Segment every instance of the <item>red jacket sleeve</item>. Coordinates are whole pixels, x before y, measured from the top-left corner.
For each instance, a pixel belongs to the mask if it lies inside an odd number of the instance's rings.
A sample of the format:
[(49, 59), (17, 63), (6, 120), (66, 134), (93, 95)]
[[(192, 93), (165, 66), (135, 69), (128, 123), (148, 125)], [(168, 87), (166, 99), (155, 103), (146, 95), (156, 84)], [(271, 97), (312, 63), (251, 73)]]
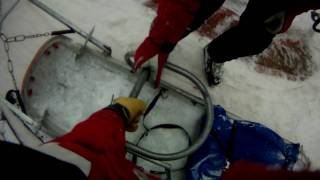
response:
[(135, 165), (129, 161), (125, 159), (125, 130), (123, 121), (118, 114), (108, 109), (103, 109), (93, 114), (86, 120), (76, 125), (71, 132), (54, 140), (62, 146), (80, 155), (91, 162), (91, 168), (89, 176), (89, 179), (93, 180), (108, 179), (137, 179), (133, 172)]
[(195, 14), (199, 8), (200, 4), (199, 0), (159, 0), (159, 4), (156, 18), (154, 20), (150, 31), (149, 36), (155, 43), (161, 45), (164, 43), (170, 43), (175, 44), (184, 37), (184, 34), (189, 25), (192, 23)]

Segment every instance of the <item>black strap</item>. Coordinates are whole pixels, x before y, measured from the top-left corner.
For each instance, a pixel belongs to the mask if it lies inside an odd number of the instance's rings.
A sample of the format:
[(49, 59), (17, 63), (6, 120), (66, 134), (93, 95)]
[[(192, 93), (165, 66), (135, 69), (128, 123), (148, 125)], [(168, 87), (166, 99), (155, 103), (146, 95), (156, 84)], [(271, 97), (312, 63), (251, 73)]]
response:
[(143, 133), (140, 137), (136, 144), (139, 145), (141, 141), (144, 137), (147, 137), (150, 131), (162, 128), (165, 129), (178, 129), (182, 131), (186, 136), (188, 139), (188, 146), (191, 146), (192, 141), (190, 136), (188, 132), (182, 127), (176, 124), (161, 124), (157, 125), (151, 128), (147, 128), (149, 129)]
[(112, 104), (105, 108), (105, 109), (109, 109), (113, 111), (120, 116), (124, 123), (126, 128), (128, 127), (129, 123), (129, 111), (126, 109), (128, 108), (126, 108), (121, 105), (117, 103), (116, 104)]
[(162, 96), (167, 90), (168, 89), (161, 88), (159, 92), (154, 98), (148, 106), (145, 111), (143, 116), (144, 116), (142, 120), (143, 122), (143, 126), (146, 130), (150, 129), (145, 125), (145, 121), (146, 117), (151, 111), (155, 106), (157, 103), (161, 95)]
[[(182, 131), (184, 133), (188, 140), (188, 147), (190, 147), (192, 143), (191, 137), (187, 131), (182, 127), (178, 125), (174, 124), (160, 124), (148, 129), (140, 136), (140, 137), (136, 144), (138, 146), (143, 138), (147, 137), (150, 132), (150, 131), (162, 128), (167, 129), (178, 129)], [(171, 179), (171, 173), (169, 170), (165, 169), (164, 171), (151, 171), (153, 170), (149, 171), (154, 174), (166, 174), (167, 176), (166, 180), (167, 179)], [(136, 164), (137, 162), (138, 157), (135, 155), (133, 155), (132, 160), (132, 162)], [(185, 169), (185, 166), (182, 167), (174, 170), (177, 171)]]
[(73, 29), (69, 29), (67, 30), (63, 30), (55, 31), (51, 32), (51, 35), (61, 35), (66, 34), (75, 33), (75, 30)]
[(161, 88), (159, 92), (154, 98), (150, 104), (148, 106), (145, 111), (144, 116), (144, 120), (145, 118), (149, 113), (155, 106), (157, 102), (158, 101), (160, 96), (165, 92), (167, 91), (166, 89), (162, 88)]
[[(188, 146), (191, 146), (192, 140), (191, 142), (191, 138), (188, 132), (182, 127), (178, 125), (174, 124), (160, 124), (153, 127), (149, 128), (145, 125), (145, 119), (146, 117), (156, 105), (159, 99), (167, 90), (168, 89), (161, 88), (159, 92), (154, 98), (148, 106), (144, 114), (143, 121), (143, 125), (146, 130), (140, 137), (137, 142), (136, 144), (138, 147), (140, 143), (143, 138), (147, 137), (150, 131), (162, 128), (169, 129), (178, 129), (182, 131), (184, 133), (188, 140)], [(166, 174), (167, 176), (166, 180), (167, 179), (171, 179), (171, 175), (170, 170), (165, 169), (165, 171), (151, 171), (151, 173), (156, 174)], [(135, 155), (133, 155), (132, 160), (132, 162), (136, 164), (137, 162), (137, 158), (139, 158)], [(179, 170), (183, 169), (186, 167), (181, 167), (183, 168), (176, 169)]]
[(24, 104), (19, 90), (9, 90), (6, 94), (6, 100), (10, 102), (11, 104), (15, 104), (17, 103), (19, 107), (20, 107), (22, 112), (26, 114), (25, 104), (24, 106)]

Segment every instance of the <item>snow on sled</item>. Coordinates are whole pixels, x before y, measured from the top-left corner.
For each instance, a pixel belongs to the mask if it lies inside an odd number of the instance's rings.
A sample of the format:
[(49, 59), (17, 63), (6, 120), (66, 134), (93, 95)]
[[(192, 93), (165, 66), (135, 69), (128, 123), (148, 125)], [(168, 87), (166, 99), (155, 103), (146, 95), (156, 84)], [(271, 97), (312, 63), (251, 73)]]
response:
[[(100, 52), (87, 48), (83, 49), (79, 57), (79, 49), (81, 49), (81, 45), (64, 36), (56, 36), (45, 43), (38, 51), (30, 65), (25, 75), (21, 92), (26, 108), (27, 114), (41, 125), (41, 129), (53, 136), (61, 135), (69, 131), (76, 124), (82, 120), (86, 119), (90, 114), (109, 105), (112, 101), (113, 97), (124, 96), (138, 96), (148, 103), (157, 101), (154, 106), (135, 133), (127, 133), (126, 136), (129, 142), (127, 148), (140, 153), (140, 150), (134, 145), (139, 141), (139, 145), (145, 148), (147, 153), (142, 153), (143, 157), (159, 160), (174, 160), (183, 158), (182, 160), (176, 161), (172, 164), (171, 169), (178, 169), (184, 165), (186, 161), (186, 157), (196, 150), (205, 140), (209, 132), (212, 125), (211, 99), (202, 83), (190, 73), (173, 65), (168, 65), (167, 68), (179, 72), (182, 76), (175, 72), (174, 76), (178, 79), (184, 79), (183, 76), (188, 77), (193, 83), (188, 82), (203, 94), (203, 99), (199, 98), (184, 91), (178, 87), (166, 82), (161, 82), (161, 90), (153, 88), (154, 84), (152, 80), (147, 81), (144, 86), (144, 80), (148, 79), (145, 74), (148, 69), (144, 69), (134, 74), (130, 72), (131, 69), (123, 61), (118, 61), (109, 56), (105, 56)], [(205, 112), (210, 112), (206, 128), (199, 132), (199, 121)], [(162, 124), (168, 125), (160, 127), (149, 132), (147, 136), (139, 140), (146, 130)]]

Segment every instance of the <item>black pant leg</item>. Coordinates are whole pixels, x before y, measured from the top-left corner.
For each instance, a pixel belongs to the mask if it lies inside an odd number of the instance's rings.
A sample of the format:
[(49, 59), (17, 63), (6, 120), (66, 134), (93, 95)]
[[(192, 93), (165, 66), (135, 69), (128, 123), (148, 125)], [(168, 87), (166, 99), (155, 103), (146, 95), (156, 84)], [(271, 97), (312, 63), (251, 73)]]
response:
[(265, 49), (271, 44), (272, 40), (275, 35), (271, 34), (266, 31), (264, 27), (252, 27), (247, 25), (243, 25), (239, 24), (224, 33), (215, 39), (209, 44), (208, 48), (208, 52), (213, 61), (217, 63), (222, 63), (241, 57), (253, 55), (257, 54), (261, 52)]
[(222, 63), (228, 61), (241, 57), (259, 54), (270, 45), (275, 35), (267, 32), (264, 21), (275, 13), (279, 12), (284, 6), (280, 0), (277, 4), (275, 0), (249, 0), (249, 1), (245, 10), (241, 15), (239, 23), (234, 27), (225, 32), (210, 43), (208, 47), (209, 54), (213, 61), (218, 63)]
[(84, 180), (88, 179), (78, 167), (74, 165), (60, 160), (27, 147), (2, 141), (0, 141), (0, 179), (11, 179), (42, 180), (46, 179), (51, 180), (51, 179), (58, 180)]

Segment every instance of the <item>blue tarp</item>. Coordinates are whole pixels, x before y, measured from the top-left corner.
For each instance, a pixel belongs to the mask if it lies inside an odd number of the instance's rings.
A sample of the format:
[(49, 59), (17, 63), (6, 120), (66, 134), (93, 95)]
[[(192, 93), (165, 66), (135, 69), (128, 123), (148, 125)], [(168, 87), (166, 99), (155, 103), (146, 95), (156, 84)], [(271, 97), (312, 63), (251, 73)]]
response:
[[(187, 165), (187, 179), (219, 179), (223, 171), (227, 164), (227, 162), (232, 163), (238, 160), (246, 160), (271, 166), (278, 166), (290, 169), (297, 160), (299, 152), (300, 145), (292, 143), (284, 139), (272, 130), (261, 124), (253, 122), (241, 120), (235, 120), (228, 117), (225, 110), (220, 105), (213, 108), (215, 114), (213, 127), (209, 136), (205, 143), (191, 156), (189, 158)], [(204, 116), (202, 120), (206, 120)]]

